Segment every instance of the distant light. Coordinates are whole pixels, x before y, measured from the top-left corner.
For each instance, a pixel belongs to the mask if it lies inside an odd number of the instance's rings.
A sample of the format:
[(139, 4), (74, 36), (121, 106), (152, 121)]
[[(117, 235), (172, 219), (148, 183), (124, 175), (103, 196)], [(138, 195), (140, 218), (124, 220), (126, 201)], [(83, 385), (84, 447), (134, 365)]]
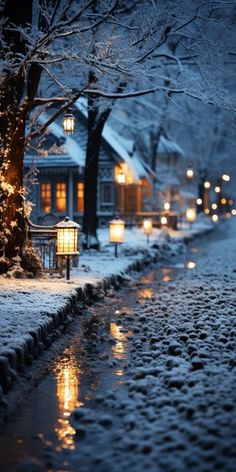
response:
[(226, 212), (226, 218), (231, 218), (232, 214), (231, 216), (231, 212)]
[(202, 205), (203, 202), (201, 198), (198, 198), (196, 201), (197, 205)]
[(193, 206), (193, 208), (188, 208), (186, 211), (186, 220), (191, 223), (193, 223), (196, 219), (196, 210)]
[(192, 261), (188, 261), (186, 265), (187, 269), (194, 269), (196, 267), (196, 263)]
[(194, 176), (194, 172), (192, 168), (190, 166), (186, 171), (186, 176), (188, 179), (192, 179)]
[(221, 200), (221, 204), (224, 205), (226, 205), (227, 201), (225, 198), (222, 198)]
[(160, 222), (161, 220), (161, 224), (163, 225), (167, 225), (168, 221), (168, 219), (164, 216), (162, 216)]
[(205, 181), (204, 184), (204, 188), (208, 189), (209, 188), (211, 187), (211, 183), (209, 181)]
[(210, 212), (210, 211), (207, 207), (204, 211), (204, 212), (207, 216)]
[(219, 219), (217, 214), (213, 214), (212, 216), (212, 220), (214, 223), (218, 222), (218, 218)]
[(212, 209), (215, 210), (217, 209), (217, 204), (215, 203), (212, 204)]
[(234, 201), (232, 199), (228, 199), (230, 200), (228, 201), (229, 205), (233, 205)]
[(215, 188), (215, 192), (218, 193), (220, 193), (221, 189), (219, 186), (216, 186)]
[(222, 180), (229, 182), (230, 180), (230, 176), (227, 174), (223, 174), (222, 176)]
[(169, 211), (170, 209), (170, 203), (168, 202), (164, 202), (163, 207), (165, 211)]
[(232, 209), (231, 212), (231, 213), (234, 217), (236, 214), (236, 209)]

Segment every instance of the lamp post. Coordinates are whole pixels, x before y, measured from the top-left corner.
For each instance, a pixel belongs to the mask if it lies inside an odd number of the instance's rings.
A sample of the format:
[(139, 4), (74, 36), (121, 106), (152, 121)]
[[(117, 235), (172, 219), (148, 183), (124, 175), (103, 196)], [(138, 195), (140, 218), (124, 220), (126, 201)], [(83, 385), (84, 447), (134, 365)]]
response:
[(68, 281), (70, 278), (70, 257), (79, 254), (78, 249), (78, 235), (79, 225), (73, 221), (68, 218), (70, 217), (65, 217), (65, 219), (54, 226), (57, 230), (57, 253), (56, 251), (57, 256), (63, 256), (66, 260), (66, 277)]
[(147, 236), (147, 243), (149, 243), (149, 236), (151, 233), (153, 229), (153, 224), (151, 219), (144, 219), (143, 222), (143, 230), (144, 232)]
[(111, 220), (109, 224), (109, 241), (115, 245), (115, 256), (117, 259), (118, 255), (118, 244), (122, 243), (124, 240), (124, 228), (125, 222), (122, 220), (118, 218), (114, 218), (116, 219)]
[(195, 207), (191, 207), (186, 210), (186, 219), (190, 226), (191, 227), (193, 226), (191, 225), (195, 222), (196, 218), (196, 209)]
[(64, 114), (63, 125), (64, 134), (66, 134), (70, 135), (74, 133), (75, 127), (75, 118), (70, 109), (69, 109), (65, 115)]

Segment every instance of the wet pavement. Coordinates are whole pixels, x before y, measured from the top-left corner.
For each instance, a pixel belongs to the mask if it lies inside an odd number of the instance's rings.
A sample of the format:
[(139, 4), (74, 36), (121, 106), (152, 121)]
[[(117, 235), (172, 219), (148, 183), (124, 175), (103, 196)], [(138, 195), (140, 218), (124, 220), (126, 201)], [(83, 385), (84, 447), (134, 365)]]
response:
[[(125, 431), (132, 429), (132, 418), (125, 420), (120, 412), (115, 413), (115, 428), (111, 428), (116, 391), (121, 393), (124, 409), (129, 417), (129, 407), (128, 402), (132, 396), (132, 388), (127, 389), (127, 369), (132, 367), (132, 358), (136, 363), (136, 368), (140, 368), (137, 362), (136, 354), (140, 341), (145, 346), (147, 342), (145, 323), (146, 319), (135, 319), (134, 314), (137, 309), (150, 312), (152, 301), (163, 306), (163, 293), (175, 291), (174, 282), (188, 277), (188, 272), (197, 271), (199, 261), (211, 242), (222, 237), (222, 233), (220, 229), (216, 234), (193, 243), (186, 254), (166, 266), (152, 265), (141, 274), (132, 274), (132, 279), (127, 280), (126, 286), (117, 291), (109, 289), (104, 299), (85, 309), (81, 315), (71, 324), (66, 347), (62, 354), (52, 360), (47, 372), (21, 403), (14, 414), (2, 428), (0, 439), (0, 454), (1, 468), (3, 472), (35, 470), (80, 471), (88, 472), (122, 470), (117, 464), (119, 449), (114, 453), (113, 464), (99, 461), (99, 449), (113, 447), (114, 442), (119, 441), (124, 421), (130, 421)], [(131, 461), (128, 470), (141, 472), (146, 469), (155, 471), (200, 470), (189, 465), (184, 470), (177, 462), (175, 466), (159, 462), (157, 468), (153, 468), (153, 461), (145, 461), (139, 466)], [(70, 416), (75, 407), (94, 414), (88, 414), (85, 421), (79, 421), (76, 434)], [(148, 435), (143, 444), (143, 455), (149, 456)], [(156, 366), (151, 357), (147, 354), (146, 364), (151, 363)], [(212, 470), (208, 460), (208, 466), (201, 470)], [(234, 470), (229, 467), (215, 470)], [(144, 331), (140, 334), (140, 320)], [(98, 424), (93, 419), (100, 415)], [(95, 461), (90, 461), (94, 451)], [(91, 432), (87, 437), (87, 427)], [(138, 333), (138, 342), (134, 341)], [(142, 390), (140, 394), (140, 405)]]

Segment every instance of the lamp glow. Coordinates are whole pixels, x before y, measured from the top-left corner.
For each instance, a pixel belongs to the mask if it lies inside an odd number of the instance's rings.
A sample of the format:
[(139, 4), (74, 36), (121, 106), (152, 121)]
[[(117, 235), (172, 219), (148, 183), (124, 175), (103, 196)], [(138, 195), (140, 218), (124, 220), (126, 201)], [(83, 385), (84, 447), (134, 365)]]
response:
[(215, 203), (212, 204), (212, 209), (215, 210), (217, 209), (217, 204)]
[(161, 220), (161, 224), (163, 225), (167, 225), (168, 221), (167, 217), (163, 216), (162, 215), (160, 222)]
[(234, 217), (236, 214), (236, 209), (232, 209), (231, 212), (231, 213)]
[(63, 124), (64, 134), (66, 134), (70, 135), (74, 133), (75, 129), (75, 118), (71, 111), (68, 111), (65, 115), (63, 120)]
[(204, 188), (209, 189), (211, 187), (211, 183), (209, 181), (205, 181), (204, 184)]
[(163, 207), (165, 211), (169, 211), (170, 209), (170, 203), (168, 202), (164, 202)]
[(125, 223), (123, 220), (116, 218), (112, 220), (111, 220), (109, 224), (109, 242), (115, 244), (115, 257), (118, 257), (118, 250), (117, 252), (118, 246), (116, 246), (124, 241), (124, 227)]
[(192, 168), (190, 167), (188, 168), (187, 168), (186, 172), (186, 176), (188, 179), (192, 179), (194, 176), (194, 172)]
[(216, 186), (215, 188), (215, 192), (218, 193), (220, 193), (221, 189), (219, 186)]
[(125, 184), (126, 180), (125, 175), (123, 172), (120, 172), (117, 176), (117, 181), (120, 185)]
[(218, 218), (219, 219), (217, 214), (213, 214), (212, 216), (212, 220), (214, 223), (218, 222)]
[(210, 214), (210, 209), (209, 208), (205, 208), (204, 212), (207, 216), (208, 215)]
[(78, 235), (79, 225), (73, 221), (68, 218), (70, 217), (66, 217), (63, 221), (56, 224), (55, 227), (57, 230), (57, 250), (56, 252), (57, 256), (64, 256), (67, 261), (67, 280), (71, 279), (70, 278), (70, 256), (79, 255), (78, 248)]
[(198, 198), (196, 201), (197, 205), (202, 205), (203, 202), (201, 198)]
[(196, 219), (196, 208), (192, 207), (193, 208), (188, 208), (186, 211), (186, 219), (189, 223), (193, 223)]
[(143, 222), (143, 230), (144, 232), (147, 236), (147, 242), (149, 242), (149, 236), (151, 233), (153, 229), (153, 224), (151, 219), (144, 219)]
[(226, 181), (227, 182), (231, 181), (230, 180), (230, 176), (227, 174), (223, 174), (222, 176), (222, 180)]

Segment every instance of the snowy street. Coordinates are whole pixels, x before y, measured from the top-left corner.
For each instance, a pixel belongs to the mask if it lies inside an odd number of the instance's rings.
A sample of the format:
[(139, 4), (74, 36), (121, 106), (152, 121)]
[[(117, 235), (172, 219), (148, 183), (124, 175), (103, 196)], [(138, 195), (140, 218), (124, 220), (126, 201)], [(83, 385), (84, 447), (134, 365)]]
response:
[[(78, 317), (68, 334), (67, 345), (63, 354), (52, 360), (47, 375), (31, 393), (28, 401), (22, 404), (17, 419), (12, 418), (3, 430), (0, 441), (2, 465), (6, 463), (6, 470), (15, 470), (9, 462), (22, 463), (17, 470), (45, 470), (93, 472), (118, 471), (125, 470), (136, 472), (145, 470), (166, 472), (209, 471), (235, 472), (236, 444), (235, 386), (236, 376), (235, 335), (236, 331), (235, 292), (236, 266), (234, 258), (236, 243), (234, 238), (236, 223), (232, 220), (219, 226), (215, 233), (191, 243), (188, 254), (176, 257), (170, 264), (162, 266), (153, 264), (140, 275), (134, 273), (125, 287), (117, 292), (110, 288), (105, 299), (88, 308), (82, 318)], [(83, 329), (78, 336), (75, 331), (76, 323), (82, 323)], [(16, 453), (14, 461), (9, 453), (13, 447)], [(28, 377), (35, 377), (33, 369)]]

